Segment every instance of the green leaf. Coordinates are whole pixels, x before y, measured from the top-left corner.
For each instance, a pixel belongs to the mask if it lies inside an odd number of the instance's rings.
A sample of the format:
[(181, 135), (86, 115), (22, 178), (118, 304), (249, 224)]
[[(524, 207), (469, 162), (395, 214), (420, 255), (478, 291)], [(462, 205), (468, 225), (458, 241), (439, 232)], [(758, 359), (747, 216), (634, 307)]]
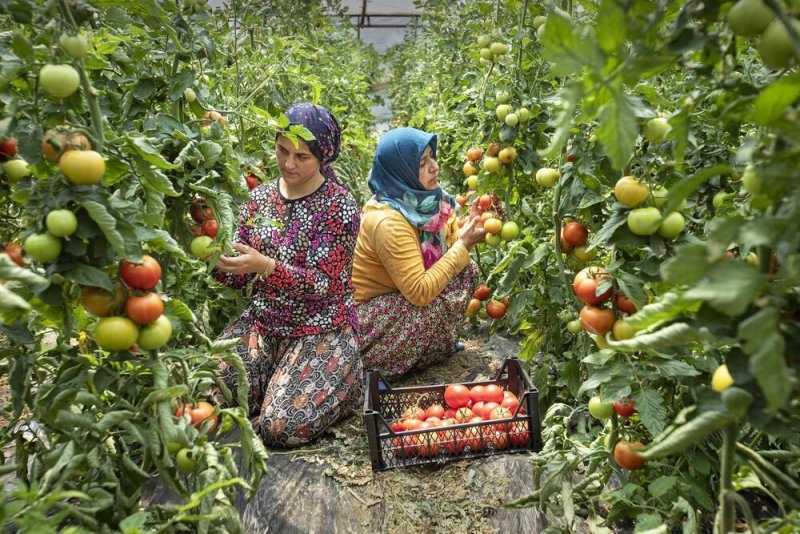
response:
[(548, 16), (542, 39), (544, 49), (542, 54), (545, 59), (550, 62), (553, 73), (557, 76), (565, 76), (581, 70), (586, 64), (596, 70), (602, 69), (604, 62), (603, 55), (589, 35), (579, 35), (574, 32), (575, 26), (571, 20), (563, 13), (553, 9)]
[(654, 497), (658, 498), (663, 496), (670, 492), (675, 486), (677, 478), (673, 476), (661, 476), (651, 482), (648, 487), (650, 492)]
[(700, 301), (687, 299), (676, 293), (666, 293), (656, 302), (645, 306), (639, 311), (626, 319), (629, 324), (638, 329), (643, 329), (658, 323), (673, 320), (688, 311), (695, 311), (699, 309)]
[(538, 152), (542, 158), (550, 159), (555, 158), (564, 146), (568, 138), (574, 122), (574, 112), (579, 101), (582, 95), (582, 86), (577, 83), (571, 83), (562, 88), (559, 94), (559, 100), (560, 104), (558, 113), (549, 121), (549, 125), (554, 129), (554, 133), (550, 136), (550, 142), (546, 148)]
[(800, 98), (800, 73), (794, 73), (782, 77), (765, 88), (754, 102), (750, 120), (762, 125), (769, 125), (775, 122), (784, 116), (787, 108)]
[(7, 280), (14, 280), (22, 283), (36, 292), (40, 291), (49, 285), (49, 280), (35, 273), (29, 269), (19, 266), (6, 254), (0, 254), (0, 279)]
[(767, 401), (769, 411), (774, 411), (784, 406), (789, 399), (792, 387), (790, 373), (786, 365), (784, 358), (786, 343), (780, 331), (780, 310), (773, 307), (768, 307), (742, 321), (738, 328), (738, 334), (745, 342), (743, 348), (750, 356), (749, 365), (749, 370), (756, 379)]
[(627, 213), (620, 211), (615, 211), (612, 216), (606, 219), (601, 229), (597, 233), (592, 232), (592, 237), (590, 243), (590, 247), (604, 244), (609, 242), (610, 239), (619, 227), (625, 225), (627, 221)]
[(731, 415), (726, 412), (712, 410), (700, 413), (690, 420), (678, 423), (681, 415), (690, 413), (690, 411), (683, 411), (673, 424), (669, 427), (650, 445), (639, 455), (649, 459), (661, 458), (684, 451), (689, 447), (698, 443), (712, 433), (722, 429), (735, 421)]
[(754, 299), (760, 295), (767, 281), (767, 277), (754, 266), (748, 263), (739, 261), (728, 261), (712, 265), (703, 282), (699, 285), (689, 290), (684, 294), (684, 298), (703, 300), (709, 303), (714, 309), (732, 317), (740, 315), (751, 305)]
[(211, 354), (223, 353), (236, 346), (240, 342), (240, 338), (233, 338), (229, 339), (222, 339), (214, 340), (209, 347), (208, 350)]
[(175, 317), (188, 322), (197, 323), (197, 317), (185, 303), (177, 299), (174, 298), (167, 301), (165, 308), (169, 316)]
[(167, 176), (158, 170), (152, 168), (141, 160), (136, 162), (137, 171), (141, 183), (145, 189), (159, 193), (171, 197), (178, 197), (182, 195), (175, 190), (172, 183)]
[(25, 311), (30, 310), (31, 307), (27, 300), (8, 289), (7, 285), (0, 285), (0, 310), (5, 311), (20, 310)]
[(208, 141), (204, 141), (199, 144), (198, 148), (204, 159), (204, 165), (207, 169), (213, 167), (218, 161), (223, 152), (223, 147), (216, 143)]
[(161, 229), (149, 228), (136, 228), (136, 234), (139, 241), (148, 243), (155, 246), (160, 249), (164, 250), (182, 257), (189, 257), (186, 252), (167, 231)]
[(154, 146), (151, 145), (147, 137), (139, 136), (134, 137), (128, 137), (128, 143), (141, 158), (161, 169), (174, 169), (178, 168), (177, 165), (172, 164), (167, 161)]
[(614, 0), (603, 0), (595, 20), (602, 21), (596, 25), (595, 30), (599, 46), (605, 51), (609, 53), (616, 52), (619, 47), (625, 42), (626, 37), (627, 23), (625, 15)]
[[(108, 212), (105, 206), (97, 202), (84, 200), (86, 201), (79, 201), (81, 205), (98, 225), (103, 232), (106, 238), (118, 256), (127, 257), (124, 239), (116, 227), (117, 219)], [(138, 258), (129, 258), (133, 260)]]
[(633, 153), (638, 133), (635, 117), (625, 96), (619, 90), (614, 90), (612, 100), (602, 106), (598, 115), (599, 125), (596, 131), (597, 136), (604, 146), (614, 168), (618, 170), (625, 168)]
[(706, 272), (709, 264), (707, 257), (707, 251), (705, 245), (692, 243), (679, 246), (676, 248), (675, 255), (663, 263), (660, 269), (660, 274), (664, 281), (674, 285), (684, 285), (693, 284), (702, 279)]
[(671, 186), (667, 198), (667, 202), (663, 208), (662, 213), (667, 214), (676, 210), (683, 200), (687, 198), (698, 189), (698, 187), (713, 177), (731, 173), (732, 169), (726, 165), (715, 165), (715, 166), (701, 170), (689, 177), (682, 180)]
[(636, 335), (632, 338), (620, 341), (615, 341), (608, 335), (607, 340), (610, 347), (617, 351), (633, 352), (634, 351), (648, 351), (666, 348), (686, 345), (693, 342), (712, 341), (715, 339), (711, 334), (703, 330), (698, 331), (685, 323), (673, 323), (663, 328), (651, 333), (642, 334)]
[(84, 286), (98, 287), (112, 293), (114, 292), (113, 284), (109, 276), (104, 272), (92, 266), (82, 263), (77, 263), (75, 267), (69, 271), (60, 273), (66, 278)]
[(648, 389), (638, 391), (632, 395), (632, 399), (640, 416), (642, 423), (652, 436), (656, 436), (660, 434), (666, 425), (667, 412), (664, 406), (662, 397), (655, 391)]

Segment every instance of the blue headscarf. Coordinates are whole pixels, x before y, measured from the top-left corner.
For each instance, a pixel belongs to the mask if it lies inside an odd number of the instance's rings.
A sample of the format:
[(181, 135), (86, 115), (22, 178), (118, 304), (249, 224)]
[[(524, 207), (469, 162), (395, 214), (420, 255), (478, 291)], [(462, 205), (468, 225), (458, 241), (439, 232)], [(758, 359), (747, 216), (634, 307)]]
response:
[(331, 164), (339, 157), (341, 140), (341, 130), (337, 121), (331, 112), (324, 107), (308, 103), (295, 103), (286, 110), (285, 114), (289, 121), (290, 125), (301, 125), (308, 129), (313, 135), (319, 152), (314, 154), (321, 162), (321, 173), (327, 178), (331, 178), (341, 183)]
[(419, 181), (420, 161), (426, 148), (430, 146), (434, 159), (436, 155), (436, 135), (412, 128), (404, 127), (389, 131), (378, 143), (368, 184), (374, 195), (374, 200), (389, 206), (401, 213), (411, 225), (420, 230), (420, 241), (426, 270), (440, 258), (447, 249), (444, 228), (450, 218), (455, 211), (455, 199), (439, 187), (432, 191), (426, 190)]

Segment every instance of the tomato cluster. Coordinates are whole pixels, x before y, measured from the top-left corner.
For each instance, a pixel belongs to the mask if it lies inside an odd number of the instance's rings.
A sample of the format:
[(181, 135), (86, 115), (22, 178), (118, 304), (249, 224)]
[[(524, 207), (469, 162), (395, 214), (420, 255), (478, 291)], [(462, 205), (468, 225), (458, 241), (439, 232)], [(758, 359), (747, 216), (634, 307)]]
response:
[[(508, 298), (504, 298), (503, 300), (489, 299), (491, 292), (489, 288), (486, 284), (481, 284), (474, 290), (473, 297), (467, 307), (466, 316), (471, 318), (475, 317), (490, 318), (497, 320), (502, 319), (505, 315), (510, 303)], [(484, 310), (484, 301), (487, 301), (485, 306)]]
[(629, 314), (637, 312), (636, 305), (620, 291), (615, 289), (613, 285), (613, 279), (603, 266), (589, 266), (578, 272), (573, 280), (572, 288), (575, 294), (585, 305), (581, 310), (579, 315), (580, 325), (589, 333), (596, 336), (604, 337), (607, 333), (612, 331), (616, 340), (622, 340), (632, 338), (637, 331), (623, 319), (618, 319), (613, 309), (601, 305), (613, 298), (616, 310), (622, 313)]
[(189, 214), (194, 223), (191, 228), (192, 232), (195, 236), (190, 245), (190, 249), (193, 255), (199, 258), (206, 259), (219, 249), (212, 244), (218, 234), (219, 226), (211, 208), (203, 198), (196, 198), (191, 205), (189, 210)]
[(162, 272), (159, 263), (149, 255), (145, 255), (139, 264), (123, 261), (120, 267), (120, 278), (127, 288), (127, 292), (121, 285), (117, 285), (113, 293), (100, 288), (87, 286), (82, 289), (81, 301), (85, 310), (95, 316), (100, 318), (95, 329), (95, 340), (99, 347), (108, 351), (132, 350), (134, 346), (138, 349), (155, 350), (164, 346), (172, 336), (172, 324), (164, 314), (164, 303), (160, 295), (151, 291), (160, 281)]
[[(530, 440), (528, 420), (513, 420), (517, 415), (525, 413), (525, 406), (519, 406), (519, 400), (516, 395), (497, 384), (475, 385), (471, 389), (462, 384), (449, 384), (444, 391), (444, 405), (435, 403), (426, 407), (412, 406), (404, 410), (400, 418), (390, 422), (390, 429), (398, 435), (392, 439), (392, 447), (400, 457), (406, 458), (418, 455), (424, 458), (431, 458), (440, 454), (457, 455), (465, 452), (498, 451), (511, 447), (516, 448), (526, 447)], [(432, 430), (427, 432), (409, 432), (421, 430)]]

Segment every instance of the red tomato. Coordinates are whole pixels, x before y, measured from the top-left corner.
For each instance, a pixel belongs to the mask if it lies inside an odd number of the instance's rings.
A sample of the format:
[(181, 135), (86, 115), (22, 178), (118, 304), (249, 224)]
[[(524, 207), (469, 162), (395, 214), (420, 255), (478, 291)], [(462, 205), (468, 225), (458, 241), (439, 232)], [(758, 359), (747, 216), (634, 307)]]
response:
[(478, 401), (480, 402), (476, 402), (470, 407), (474, 414), (478, 415), (482, 412), (485, 405), (485, 401)]
[(478, 427), (469, 427), (464, 430), (464, 443), (466, 448), (473, 452), (477, 452), (483, 450), (484, 446), (484, 442), (481, 435), (481, 429)]
[(501, 301), (494, 300), (490, 300), (486, 305), (486, 311), (488, 315), (492, 318), (497, 320), (501, 319), (505, 315), (507, 308)]
[[(439, 438), (445, 449), (450, 455), (456, 455), (462, 453), (466, 445), (466, 442), (462, 431), (453, 429), (449, 429), (445, 431), (439, 432)], [(447, 425), (442, 426), (449, 426), (453, 424), (448, 422)]]
[(573, 290), (577, 292), (577, 287), (579, 283), (586, 279), (594, 279), (599, 280), (605, 278), (610, 278), (610, 276), (604, 268), (599, 266), (590, 266), (583, 269), (576, 274), (573, 280)]
[(484, 284), (478, 286), (475, 290), (472, 297), (481, 301), (485, 301), (490, 295), (490, 290), (488, 286)]
[(410, 457), (414, 455), (416, 451), (416, 446), (414, 440), (414, 436), (406, 435), (407, 436), (397, 437), (392, 440), (392, 446), (396, 449), (398, 456), (403, 457)]
[(639, 456), (635, 451), (637, 449), (644, 449), (644, 445), (640, 442), (635, 442), (619, 441), (614, 448), (614, 460), (621, 468), (629, 470), (637, 470), (642, 468), (646, 464), (646, 459)]
[(205, 200), (201, 198), (197, 198), (193, 203), (190, 208), (190, 216), (195, 222), (199, 224), (206, 220), (213, 217), (213, 212), (210, 207), (207, 206)]
[(491, 207), (493, 199), (491, 195), (487, 194), (485, 194), (478, 198), (479, 205), (481, 209), (485, 211)]
[(580, 246), (586, 244), (588, 237), (588, 229), (583, 224), (576, 222), (571, 222), (566, 225), (562, 232), (563, 239), (573, 246)]
[(502, 402), (504, 398), (504, 394), (503, 389), (499, 386), (495, 384), (490, 384), (485, 386), (484, 393), (484, 400), (490, 403), (496, 403), (498, 404)]
[(403, 420), (401, 419), (396, 419), (392, 421), (391, 420), (390, 427), (393, 432), (400, 432), (405, 430), (405, 426)]
[(454, 419), (456, 416), (457, 411), (451, 408), (449, 408), (445, 410), (444, 414), (444, 418), (447, 419)]
[[(501, 406), (499, 406), (491, 411), (489, 415), (489, 420), (503, 419), (507, 419), (513, 416), (512, 415), (511, 412), (507, 409)], [(505, 431), (508, 427), (508, 423), (501, 423), (493, 426), (494, 430)]]
[(7, 254), (11, 260), (21, 267), (24, 267), (24, 261), (22, 257), (22, 246), (17, 243), (10, 243), (1, 253)]
[(482, 412), (475, 412), (481, 417), (485, 420), (488, 420), (492, 411), (496, 408), (500, 407), (500, 404), (495, 402), (486, 402), (483, 407)]
[(505, 391), (504, 393), (505, 395), (503, 401), (501, 402), (501, 406), (509, 410), (513, 415), (516, 411), (517, 407), (519, 403), (518, 398), (512, 392)]
[(467, 405), (467, 404), (470, 399), (469, 389), (465, 386), (461, 384), (450, 384), (445, 388), (444, 398), (447, 405), (452, 408), (457, 409)]
[(208, 219), (202, 223), (201, 228), (203, 234), (213, 239), (217, 237), (219, 227), (217, 221), (213, 219)]
[(510, 435), (511, 443), (516, 447), (520, 447), (527, 446), (530, 440), (528, 429), (528, 421), (519, 421), (515, 423), (512, 423), (512, 427)]
[(486, 400), (484, 396), (485, 394), (485, 390), (484, 386), (480, 385), (475, 385), (470, 391), (470, 395), (471, 399), (475, 402), (480, 402)]
[(132, 288), (147, 291), (156, 286), (160, 279), (162, 273), (160, 265), (155, 259), (148, 255), (144, 255), (140, 264), (135, 264), (128, 261), (123, 262), (120, 269), (120, 274), (125, 284)]
[(195, 428), (200, 429), (206, 421), (210, 422), (209, 433), (213, 431), (216, 427), (218, 422), (218, 416), (213, 414), (214, 410), (214, 406), (209, 403), (204, 401), (199, 401), (194, 407), (191, 403), (187, 403), (182, 407), (178, 408), (175, 416), (179, 417), (183, 416), (184, 412), (190, 416), (191, 424), (195, 426)]
[(629, 299), (622, 293), (618, 291), (615, 296), (615, 305), (618, 310), (624, 313), (632, 314), (636, 313), (637, 309), (634, 303)]
[(0, 161), (13, 158), (17, 154), (18, 148), (18, 144), (17, 139), (12, 137), (6, 139), (0, 140)]
[(603, 336), (611, 330), (616, 319), (613, 310), (606, 308), (598, 307), (590, 305), (586, 305), (582, 309), (579, 314), (581, 326), (588, 332), (595, 335)]
[[(441, 449), (441, 445), (438, 431), (418, 434), (416, 437), (418, 438), (417, 452), (421, 457), (429, 458), (437, 455)], [(434, 423), (426, 421), (422, 423), (421, 428), (433, 428), (438, 426)]]
[(456, 411), (455, 418), (458, 423), (465, 423), (469, 421), (475, 414), (471, 409), (466, 407), (463, 407)]
[(417, 430), (421, 428), (423, 421), (419, 419), (415, 418), (410, 418), (408, 419), (404, 419), (404, 424), (405, 430), (411, 431), (412, 430)]
[(631, 416), (635, 411), (635, 406), (633, 401), (629, 399), (624, 399), (621, 401), (616, 401), (614, 404), (614, 410), (619, 416), (627, 418)]
[(584, 278), (578, 282), (577, 286), (574, 286), (574, 291), (577, 297), (586, 304), (599, 304), (609, 299), (612, 294), (613, 289), (610, 285), (607, 290), (598, 296), (597, 291), (598, 283), (602, 278)]
[(150, 324), (160, 317), (164, 311), (164, 305), (163, 301), (159, 295), (150, 291), (143, 296), (129, 295), (125, 303), (125, 311), (127, 316), (136, 323), (142, 325)]
[(244, 177), (249, 190), (251, 190), (257, 187), (258, 186), (260, 182), (257, 176), (252, 174), (250, 174)]
[(416, 419), (420, 421), (423, 421), (427, 418), (426, 411), (421, 408), (417, 406), (407, 407), (403, 412), (401, 416), (405, 419)]
[(502, 431), (496, 430), (490, 433), (486, 438), (486, 448), (491, 449), (498, 451), (504, 450), (508, 448), (508, 442), (509, 442), (507, 434)]
[(475, 162), (480, 160), (483, 154), (482, 148), (472, 148), (467, 151), (467, 157), (471, 162)]

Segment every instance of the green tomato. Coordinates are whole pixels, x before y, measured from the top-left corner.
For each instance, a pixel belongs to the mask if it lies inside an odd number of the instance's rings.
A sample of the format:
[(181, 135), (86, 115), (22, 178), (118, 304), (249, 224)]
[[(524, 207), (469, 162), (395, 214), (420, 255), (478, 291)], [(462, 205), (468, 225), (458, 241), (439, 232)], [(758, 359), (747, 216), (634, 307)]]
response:
[(504, 120), (508, 114), (512, 112), (512, 107), (507, 104), (499, 104), (496, 109), (496, 115), (499, 120)]
[(718, 210), (722, 207), (724, 203), (727, 198), (727, 193), (724, 191), (719, 191), (714, 194), (712, 202), (714, 209)]
[(685, 220), (681, 213), (676, 211), (669, 214), (662, 220), (658, 230), (659, 235), (668, 239), (674, 239), (682, 232), (685, 226)]
[(480, 58), (488, 62), (492, 62), (494, 58), (493, 54), (492, 54), (490, 49), (486, 48), (482, 48), (480, 51)]
[(76, 231), (78, 223), (76, 216), (72, 211), (65, 209), (51, 210), (46, 217), (46, 226), (50, 234), (59, 237), (65, 237), (71, 235)]
[(547, 17), (545, 16), (540, 15), (533, 18), (533, 28), (537, 30), (547, 22)]
[(485, 308), (481, 308), (478, 312), (477, 316), (481, 319), (487, 320), (489, 317), (488, 313)]
[(735, 386), (731, 386), (722, 391), (721, 398), (728, 411), (737, 419), (742, 419), (747, 413), (750, 406), (754, 400), (753, 396), (747, 391), (741, 388)]
[(473, 175), (474, 176), (470, 176), (466, 179), (467, 187), (471, 190), (476, 190), (478, 186), (479, 182), (478, 177)]
[(598, 248), (596, 247), (589, 249), (587, 245), (582, 245), (574, 248), (572, 251), (574, 257), (581, 262), (587, 262), (593, 260), (598, 254)]
[(742, 177), (742, 185), (743, 189), (752, 195), (757, 195), (762, 191), (763, 185), (762, 181), (755, 166), (751, 164), (746, 167)]
[(54, 97), (62, 99), (70, 96), (78, 89), (80, 82), (79, 75), (76, 69), (70, 65), (66, 64), (47, 64), (41, 68), (39, 75), (39, 81), (40, 85), (44, 91)]
[(662, 220), (661, 214), (657, 208), (653, 207), (646, 207), (633, 209), (629, 213), (627, 219), (627, 224), (631, 232), (637, 235), (644, 236), (651, 235), (658, 231)]
[(173, 329), (170, 321), (165, 315), (161, 315), (157, 320), (143, 327), (140, 331), (136, 340), (140, 348), (147, 350), (155, 350), (164, 346), (169, 340), (172, 334)]
[(190, 246), (191, 251), (193, 255), (199, 258), (204, 259), (209, 257), (218, 250), (218, 247), (212, 246), (213, 239), (208, 236), (200, 236), (193, 239)]
[(555, 186), (559, 179), (560, 178), (560, 174), (558, 170), (551, 168), (540, 168), (536, 173), (535, 178), (538, 184), (544, 187), (549, 188)]
[(23, 247), (26, 254), (39, 263), (47, 263), (53, 261), (60, 255), (62, 248), (62, 241), (58, 238), (48, 233), (34, 234), (27, 237)]
[[(764, 63), (768, 66), (774, 69), (780, 69), (789, 67), (796, 63), (798, 58), (795, 56), (791, 37), (783, 23), (779, 20), (774, 20), (761, 35), (758, 45), (758, 51)], [(800, 32), (800, 24), (797, 20), (791, 19), (791, 23), (796, 32)]]
[(499, 173), (502, 168), (502, 163), (498, 158), (494, 157), (486, 157), (483, 162), (483, 166), (486, 171), (490, 173)]
[(578, 334), (579, 332), (583, 330), (582, 324), (581, 324), (580, 320), (576, 319), (572, 320), (567, 323), (567, 329), (570, 333), (574, 334)]
[(126, 317), (116, 316), (101, 318), (98, 322), (95, 329), (95, 341), (100, 348), (109, 352), (114, 351), (128, 350), (137, 340), (139, 330), (136, 324)]
[(508, 51), (508, 47), (506, 44), (495, 42), (490, 45), (490, 49), (494, 56), (500, 56), (506, 54)]
[(631, 326), (628, 322), (622, 319), (617, 319), (614, 323), (612, 331), (615, 339), (619, 341), (628, 339), (633, 338), (637, 330)]
[(516, 239), (520, 235), (520, 231), (519, 226), (514, 221), (509, 221), (504, 223), (501, 229), (500, 235), (504, 241), (510, 241)]
[(191, 88), (186, 88), (183, 93), (184, 97), (184, 98), (188, 103), (192, 103), (196, 101), (196, 95), (195, 91)]
[(499, 104), (503, 104), (507, 103), (510, 99), (511, 95), (506, 91), (497, 91), (495, 97), (497, 103)]
[(79, 34), (75, 35), (71, 35), (64, 33), (59, 37), (59, 42), (68, 55), (74, 59), (78, 59), (84, 57), (88, 51), (89, 46), (85, 36)]
[(731, 28), (737, 35), (746, 36), (755, 36), (761, 34), (775, 17), (775, 13), (760, 0), (740, 0), (728, 11), (727, 20)]
[(529, 109), (525, 107), (521, 107), (517, 112), (517, 114), (519, 118), (519, 123), (523, 124), (527, 123), (530, 119), (531, 117), (531, 113)]
[(510, 113), (505, 116), (504, 120), (507, 126), (513, 127), (517, 125), (519, 121), (519, 119), (516, 113)]
[(661, 117), (650, 119), (645, 125), (643, 135), (652, 143), (662, 143), (666, 140), (668, 132), (672, 129), (668, 119)]
[(477, 45), (482, 48), (487, 48), (491, 43), (491, 37), (487, 35), (482, 35), (478, 37), (477, 41)]
[(567, 323), (574, 319), (574, 314), (568, 310), (562, 310), (562, 311), (558, 313), (558, 317), (562, 322)]
[(31, 175), (31, 170), (27, 162), (23, 159), (13, 159), (0, 164), (10, 183), (15, 183), (23, 178)]
[(176, 459), (176, 464), (179, 470), (185, 473), (193, 473), (197, 464), (197, 460), (190, 448), (181, 448), (177, 454)]
[(501, 236), (496, 234), (487, 233), (485, 236), (485, 241), (487, 245), (494, 247), (501, 245), (502, 240)]
[(589, 413), (595, 418), (601, 420), (605, 420), (610, 418), (614, 412), (613, 403), (607, 403), (602, 401), (600, 397), (594, 396), (589, 400), (588, 405)]

